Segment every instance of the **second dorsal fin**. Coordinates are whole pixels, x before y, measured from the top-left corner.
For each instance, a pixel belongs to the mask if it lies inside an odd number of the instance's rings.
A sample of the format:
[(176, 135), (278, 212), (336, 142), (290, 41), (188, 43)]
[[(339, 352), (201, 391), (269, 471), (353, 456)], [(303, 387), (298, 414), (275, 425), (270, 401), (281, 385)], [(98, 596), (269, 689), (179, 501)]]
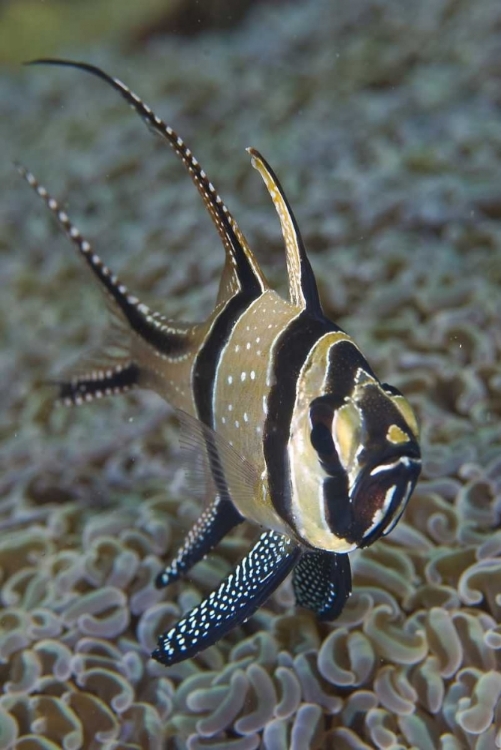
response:
[(223, 243), (226, 254), (226, 262), (219, 293), (219, 301), (224, 302), (241, 291), (255, 298), (269, 287), (256, 260), (236, 222), (192, 152), (174, 130), (152, 111), (140, 98), (118, 79), (109, 75), (96, 66), (86, 63), (59, 59), (45, 58), (31, 61), (26, 64), (33, 65), (44, 64), (71, 67), (87, 72), (106, 82), (119, 93), (143, 120), (149, 128), (162, 137), (171, 147), (184, 164), (208, 211)]
[(258, 170), (263, 179), (272, 199), (279, 217), (286, 248), (286, 254), (290, 297), (291, 303), (315, 315), (323, 316), (314, 274), (307, 256), (296, 220), (282, 188), (275, 174), (267, 162), (256, 149), (247, 148), (252, 158), (252, 166)]

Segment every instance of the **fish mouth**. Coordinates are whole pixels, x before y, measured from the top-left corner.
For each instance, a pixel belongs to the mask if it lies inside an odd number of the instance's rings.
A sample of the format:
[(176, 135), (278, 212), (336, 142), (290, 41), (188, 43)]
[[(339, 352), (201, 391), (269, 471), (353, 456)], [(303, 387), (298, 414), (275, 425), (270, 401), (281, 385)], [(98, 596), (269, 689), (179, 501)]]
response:
[(352, 488), (348, 490), (335, 475), (326, 477), (323, 484), (324, 500), (327, 520), (332, 532), (338, 537), (354, 547), (364, 547), (371, 544), (382, 535), (389, 533), (402, 514), (411, 495), (421, 470), (421, 460), (417, 457), (402, 456), (377, 465), (364, 468), (358, 475)]
[(353, 510), (353, 521), (352, 534), (359, 547), (364, 547), (371, 544), (382, 535), (388, 534), (395, 526), (402, 514), (411, 496), (420, 474), (421, 468), (421, 459), (415, 456), (402, 456), (366, 469), (359, 475), (351, 494), (351, 503)]

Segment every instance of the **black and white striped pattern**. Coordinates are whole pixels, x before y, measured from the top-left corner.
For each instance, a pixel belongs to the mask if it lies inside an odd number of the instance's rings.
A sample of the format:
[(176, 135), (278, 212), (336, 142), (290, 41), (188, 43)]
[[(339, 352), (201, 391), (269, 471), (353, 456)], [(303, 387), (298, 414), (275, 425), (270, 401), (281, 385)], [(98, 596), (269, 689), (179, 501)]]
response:
[(292, 209), (273, 170), (256, 149), (248, 149), (254, 167), (260, 172), (279, 216), (285, 243), (290, 301), (284, 300), (271, 290), (242, 233), (203, 169), (183, 140), (119, 80), (88, 64), (48, 59), (33, 62), (78, 68), (100, 78), (116, 90), (153, 131), (167, 142), (182, 161), (201, 196), (225, 248), (225, 263), (216, 306), (206, 322), (191, 326), (170, 321), (149, 309), (107, 268), (55, 200), (30, 172), (20, 166), (19, 171), (42, 199), (73, 242), (109, 299), (117, 330), (112, 342), (123, 354), (113, 357), (104, 349), (88, 370), (80, 368), (69, 380), (58, 383), (63, 403), (78, 404), (138, 386), (153, 388), (176, 408), (184, 429), (192, 436), (187, 441), (202, 459), (208, 504), (170, 564), (157, 575), (157, 587), (168, 586), (185, 574), (235, 526), (245, 518), (265, 529), (254, 548), (217, 590), (160, 638), (153, 657), (168, 666), (198, 653), (249, 617), (296, 565), (293, 583), (298, 603), (313, 610), (322, 620), (338, 617), (352, 589), (348, 551), (371, 544), (395, 525), (408, 501), (420, 471), (418, 428), (410, 405), (396, 389), (380, 383), (356, 345), (347, 334), (323, 315), (315, 279)]
[(266, 463), (271, 498), (279, 515), (294, 525), (295, 510), (289, 480), (291, 473), (286, 447), (289, 440), (300, 371), (313, 347), (324, 334), (331, 330), (340, 330), (327, 320), (309, 316), (306, 312), (302, 312), (282, 331), (274, 344), (274, 349), (272, 385), (267, 395), (267, 412), (263, 432), (263, 450)]

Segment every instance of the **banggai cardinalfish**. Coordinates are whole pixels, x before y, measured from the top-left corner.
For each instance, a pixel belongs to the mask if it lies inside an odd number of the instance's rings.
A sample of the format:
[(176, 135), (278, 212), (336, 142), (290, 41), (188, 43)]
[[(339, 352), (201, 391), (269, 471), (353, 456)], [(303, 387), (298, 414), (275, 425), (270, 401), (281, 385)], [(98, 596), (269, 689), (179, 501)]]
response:
[(59, 383), (59, 397), (66, 405), (79, 404), (139, 386), (154, 390), (176, 409), (186, 441), (204, 468), (208, 501), (177, 555), (157, 577), (156, 586), (164, 588), (184, 575), (234, 527), (246, 519), (261, 528), (260, 536), (251, 551), (215, 591), (160, 637), (152, 656), (167, 666), (193, 656), (249, 617), (293, 570), (293, 585), (297, 603), (314, 611), (320, 619), (332, 620), (339, 615), (352, 589), (348, 552), (371, 544), (394, 527), (409, 500), (421, 469), (418, 427), (411, 406), (396, 388), (380, 382), (354, 341), (323, 314), (315, 279), (292, 210), (272, 169), (256, 149), (248, 148), (252, 164), (262, 176), (279, 216), (285, 244), (290, 300), (283, 299), (269, 286), (240, 229), (186, 143), (121, 82), (89, 64), (58, 60), (39, 60), (34, 62), (74, 67), (97, 76), (119, 92), (150, 128), (164, 139), (182, 161), (201, 196), (223, 244), (226, 258), (215, 309), (203, 324), (179, 324), (150, 309), (128, 290), (104, 263), (44, 187), (23, 166), (18, 168), (55, 216), (106, 293), (113, 316), (112, 350), (102, 350), (89, 369), (75, 369), (73, 376)]

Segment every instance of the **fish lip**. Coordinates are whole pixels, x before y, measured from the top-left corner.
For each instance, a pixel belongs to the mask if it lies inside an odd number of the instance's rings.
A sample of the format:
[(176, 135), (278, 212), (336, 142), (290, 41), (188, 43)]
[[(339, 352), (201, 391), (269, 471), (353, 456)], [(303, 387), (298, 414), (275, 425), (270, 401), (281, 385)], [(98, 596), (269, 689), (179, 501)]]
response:
[[(359, 547), (367, 547), (381, 536), (390, 531), (400, 518), (416, 486), (421, 470), (421, 459), (419, 455), (404, 455), (364, 468), (360, 473), (350, 493), (350, 503), (352, 510), (351, 536)], [(393, 495), (389, 494), (394, 487)]]
[(367, 467), (360, 474), (369, 471), (370, 475), (373, 476), (381, 472), (397, 467), (400, 463), (407, 467), (419, 464), (419, 468), (421, 465), (421, 459), (420, 455), (413, 456), (405, 454), (390, 458), (385, 461), (378, 462), (375, 466)]

